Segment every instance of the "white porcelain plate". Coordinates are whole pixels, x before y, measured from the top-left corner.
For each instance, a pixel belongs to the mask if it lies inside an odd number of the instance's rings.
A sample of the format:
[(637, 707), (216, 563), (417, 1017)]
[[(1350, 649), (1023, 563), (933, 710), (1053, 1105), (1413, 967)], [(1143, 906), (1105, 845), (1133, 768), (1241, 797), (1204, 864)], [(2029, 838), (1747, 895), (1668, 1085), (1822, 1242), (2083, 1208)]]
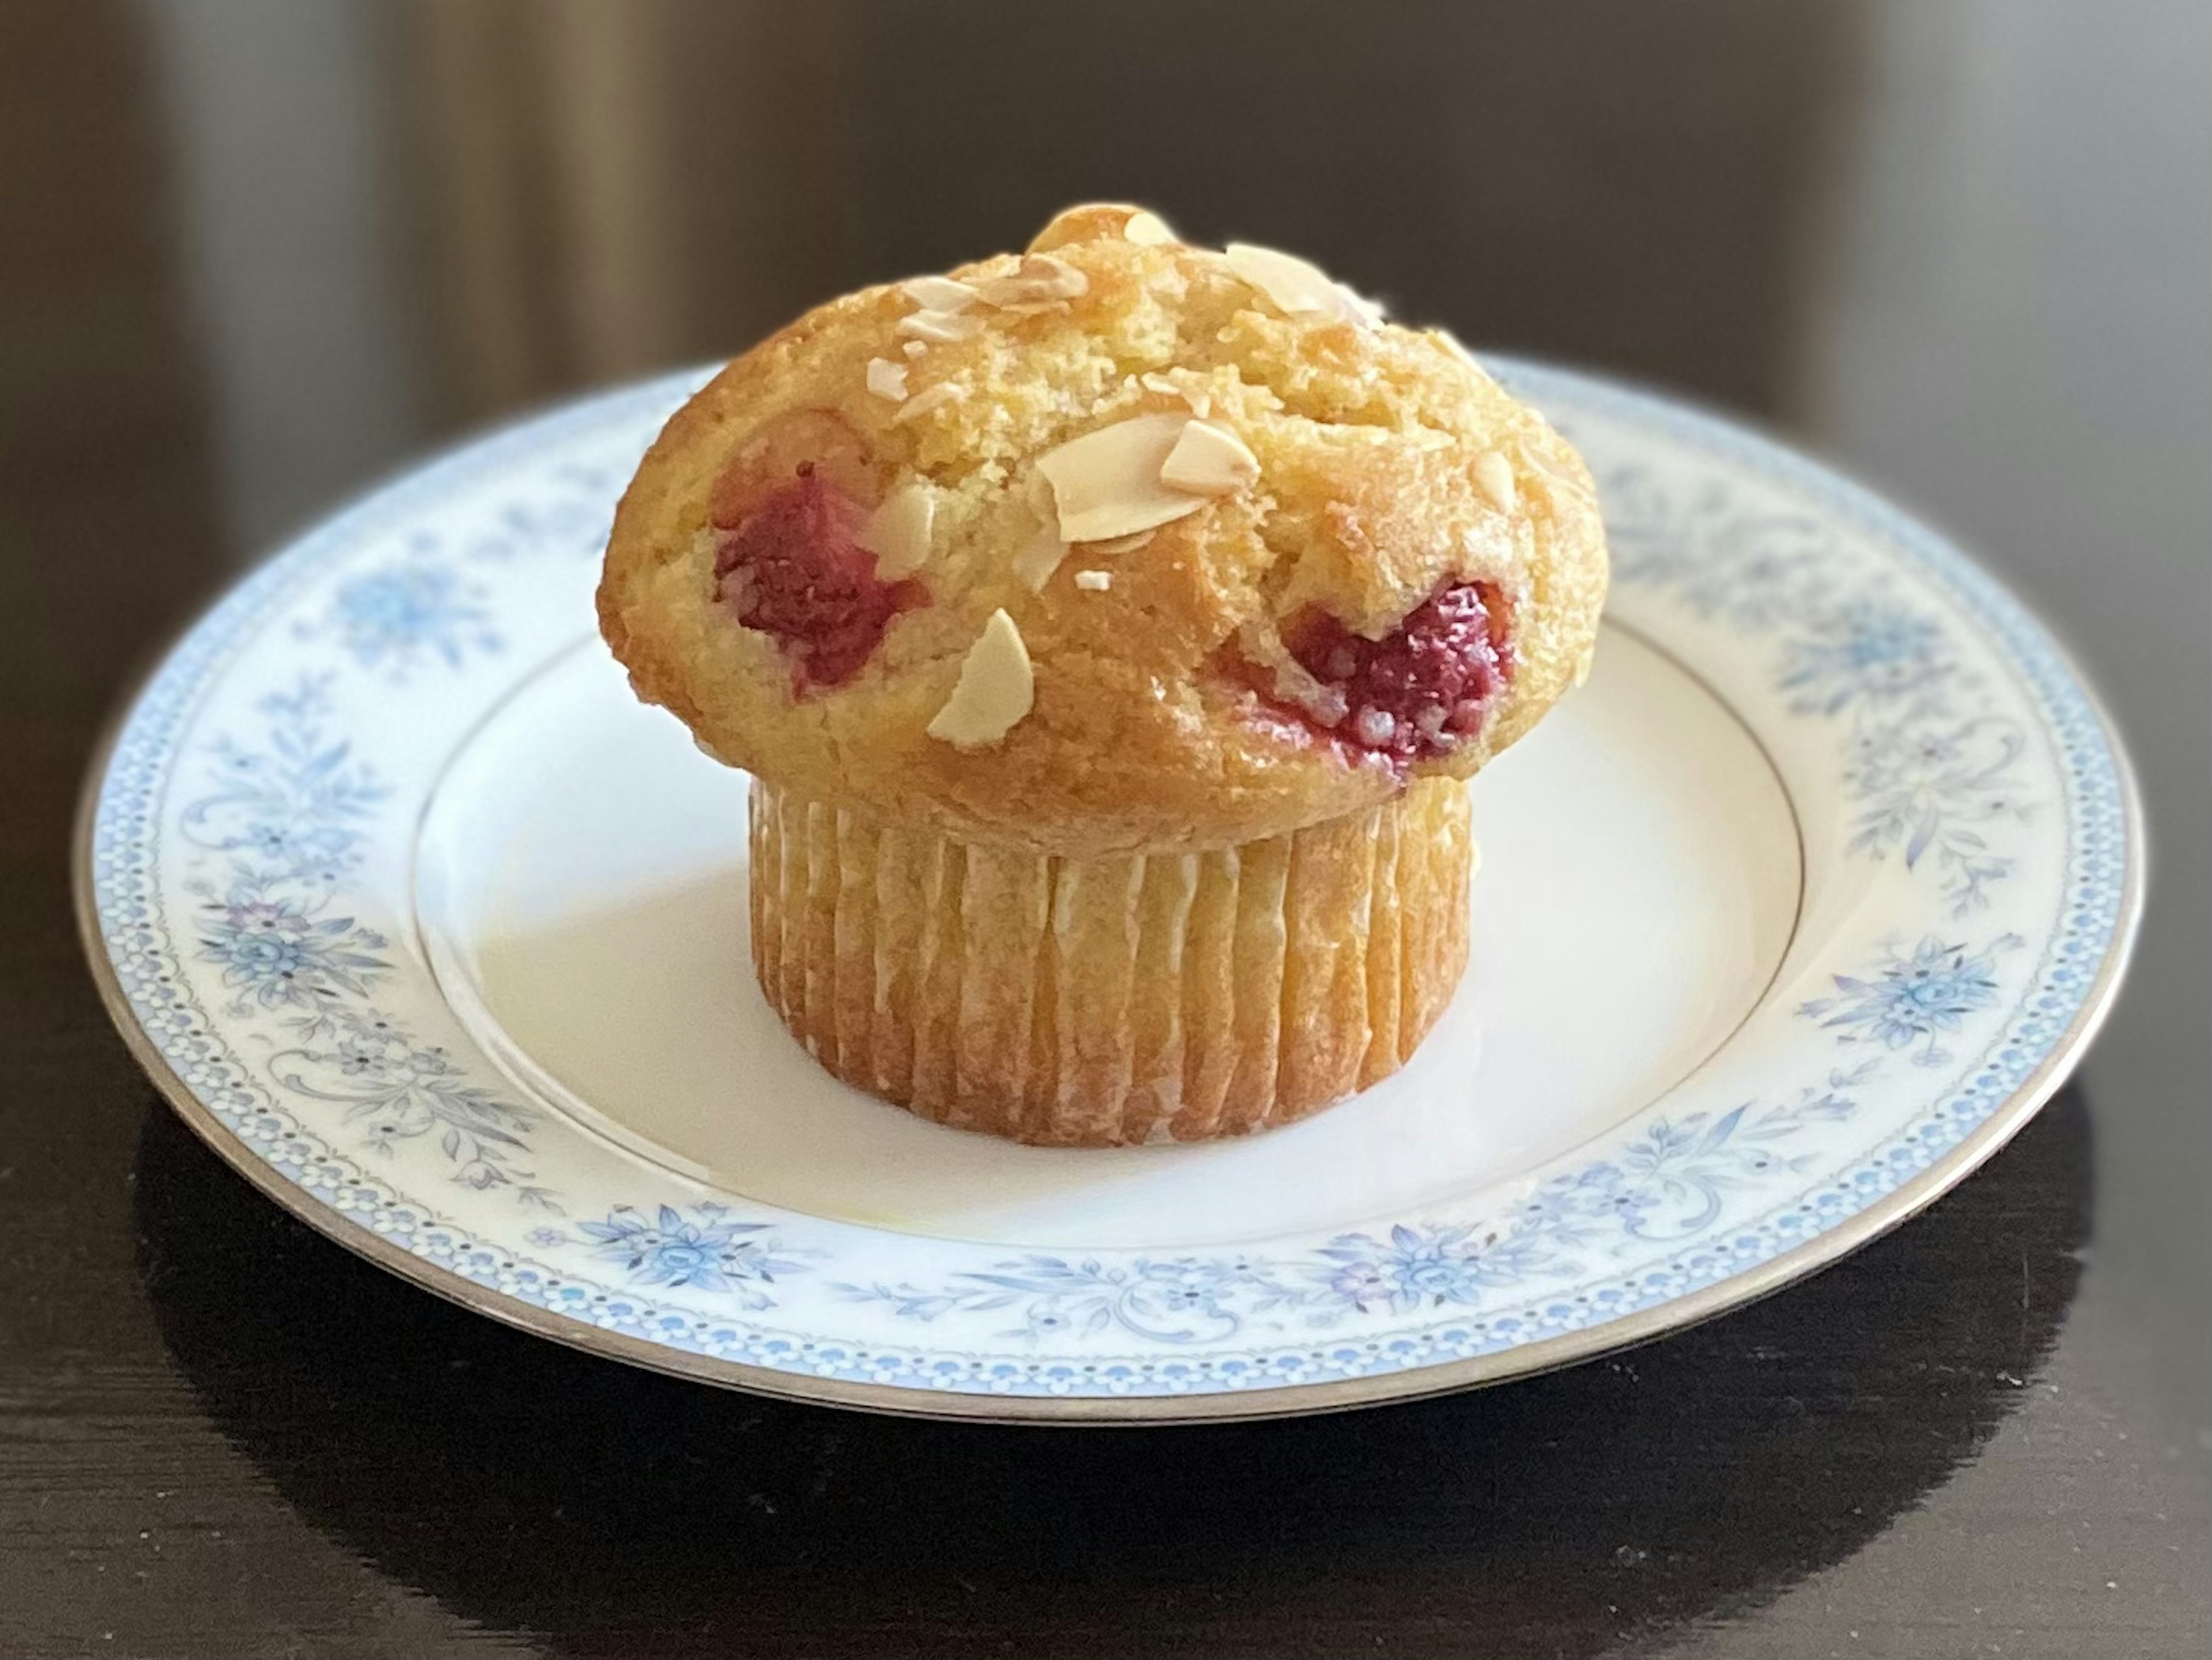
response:
[(825, 1402), (945, 1415), (1086, 1420), (1256, 1416), (1407, 1396), (1551, 1367), (1707, 1316), (1828, 1262), (1928, 1201), (1999, 1146), (2061, 1080), (2114, 991), (2138, 903), (2141, 847), (2130, 784), (2110, 733), (2043, 630), (1996, 585), (1936, 538), (1826, 471), (1705, 416), (1562, 372), (1508, 364), (1509, 380), (1579, 441), (1597, 474), (1616, 564), (1613, 597), (1593, 678), (1473, 786), (1479, 842), (1472, 970), (1438, 1029), (1401, 1075), (1315, 1120), (1243, 1142), (1097, 1152), (1025, 1148), (925, 1123), (832, 1082), (787, 1037), (750, 981), (742, 779), (698, 754), (674, 720), (635, 703), (593, 632), (590, 596), (611, 504), (643, 447), (697, 375), (599, 397), (482, 441), (381, 490), (254, 574), (188, 634), (137, 698), (95, 772), (78, 855), (90, 954), (126, 1037), (194, 1129), (278, 1201), (372, 1261), (477, 1310), (598, 1353), (708, 1380)]

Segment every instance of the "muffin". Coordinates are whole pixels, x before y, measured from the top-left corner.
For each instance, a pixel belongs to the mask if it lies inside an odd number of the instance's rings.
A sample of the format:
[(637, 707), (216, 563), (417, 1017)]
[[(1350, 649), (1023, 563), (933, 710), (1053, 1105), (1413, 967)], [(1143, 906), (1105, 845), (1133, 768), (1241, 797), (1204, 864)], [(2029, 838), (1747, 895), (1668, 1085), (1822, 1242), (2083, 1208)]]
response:
[(640, 696), (675, 713), (712, 757), (750, 774), (750, 944), (760, 988), (795, 1037), (836, 1077), (934, 1121), (1033, 1142), (1077, 1145), (1203, 1140), (1284, 1124), (1373, 1083), (1404, 1064), (1449, 999), (1467, 963), (1473, 854), (1465, 782), (1587, 674), (1607, 579), (1589, 475), (1572, 449), (1444, 334), (1402, 329), (1305, 262), (1262, 247), (1190, 247), (1142, 210), (1097, 204), (1061, 213), (1026, 251), (848, 295), (811, 312), (733, 362), (668, 422), (620, 502), (597, 600), (603, 632)]

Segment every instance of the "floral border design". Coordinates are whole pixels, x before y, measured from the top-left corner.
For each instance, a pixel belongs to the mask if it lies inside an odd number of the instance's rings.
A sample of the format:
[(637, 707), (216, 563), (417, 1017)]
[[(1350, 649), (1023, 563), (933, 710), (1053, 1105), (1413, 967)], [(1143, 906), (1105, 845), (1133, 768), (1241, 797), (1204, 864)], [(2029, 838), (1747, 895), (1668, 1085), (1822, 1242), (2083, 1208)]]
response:
[[(520, 1258), (434, 1218), (299, 1128), (197, 1003), (165, 927), (155, 874), (172, 739), (212, 669), (279, 599), (381, 517), (431, 504), (457, 475), (485, 474), (560, 434), (633, 429), (688, 391), (689, 376), (546, 418), (434, 468), (323, 532), (247, 582), (203, 623), (148, 689), (112, 757), (93, 832), (94, 878), (110, 963), (143, 1027), (197, 1096), (284, 1178), (426, 1262), (520, 1300), (677, 1348), (786, 1372), (927, 1389), (1024, 1395), (1173, 1394), (1270, 1388), (1469, 1358), (1607, 1321), (1744, 1271), (1862, 1210), (1963, 1140), (2036, 1067), (2083, 1005), (2116, 939), (2128, 890), (2129, 820), (2118, 767), (2093, 713), (2041, 633), (2002, 592), (1921, 530), (1806, 463), (1705, 418), (1544, 371), (1515, 372), (1551, 403), (1587, 405), (1669, 442), (1805, 494), (1945, 588), (2018, 659), (2070, 769), (2067, 907), (1976, 1073), (1878, 1149), (1748, 1228), (1713, 1231), (1714, 1197), (1791, 1163), (1770, 1145), (1791, 1129), (1756, 1108), (1645, 1126), (1628, 1147), (1532, 1197), (1522, 1230), (1568, 1245), (1572, 1227), (1545, 1220), (1547, 1202), (1572, 1215), (1580, 1188), (1613, 1197), (1618, 1240), (1680, 1241), (1680, 1250), (1530, 1305), (1483, 1313), (1469, 1290), (1509, 1282), (1513, 1227), (1400, 1224), (1382, 1234), (1346, 1234), (1320, 1249), (1329, 1279), (1265, 1277), (1296, 1293), (1286, 1299), (1259, 1285), (1233, 1315), (1326, 1327), (1345, 1312), (1450, 1317), (1382, 1329), (1365, 1341), (1286, 1344), (1259, 1351), (1078, 1359), (1046, 1353), (950, 1353), (810, 1339), (634, 1297)], [(1904, 1049), (2003, 1006), (1984, 965), (2007, 941), (1901, 951), (1798, 1011), (1838, 1030), (1838, 1041)], [(1017, 1298), (1054, 1299), (1094, 1326), (1096, 1298), (1109, 1298), (1103, 1328), (1134, 1334), (1162, 1310), (1201, 1314), (1220, 1285), (1183, 1265), (1122, 1259), (1006, 1265)], [(1914, 679), (1910, 628), (1881, 651), (1805, 654), (1786, 640), (1780, 668), (1807, 714), (1833, 720), (1881, 703), (1958, 714)], [(620, 1207), (587, 1237), (643, 1286), (706, 1286), (656, 1252), (741, 1243), (739, 1229), (695, 1206), (692, 1219), (656, 1207), (650, 1226), (632, 1228)], [(1899, 978), (1925, 970), (1950, 977), (1928, 1032), (1896, 1043), (1897, 1019), (1871, 1013)], [(312, 1020), (316, 1006), (355, 994), (325, 966), (304, 1011), (282, 995), (268, 1012)], [(1847, 1073), (1778, 1112), (1848, 1113)], [(1875, 692), (1836, 701), (1836, 662), (1861, 662)], [(335, 963), (366, 990), (382, 964)], [(287, 948), (300, 945), (297, 922), (263, 919)], [(1910, 868), (1937, 840), (1903, 835)], [(216, 828), (212, 844), (235, 857), (247, 844)], [(1895, 836), (1862, 848), (1877, 857), (1899, 844)], [(1949, 885), (1963, 876), (1939, 854)], [(631, 1235), (655, 1236), (645, 1256)]]
[[(692, 1207), (691, 1219), (664, 1203), (650, 1216), (628, 1205), (614, 1206), (603, 1220), (580, 1222), (578, 1231), (592, 1244), (594, 1259), (619, 1265), (632, 1286), (665, 1286), (731, 1294), (741, 1308), (757, 1312), (775, 1305), (763, 1287), (811, 1269), (803, 1250), (786, 1250), (766, 1223), (732, 1219), (728, 1207), (708, 1201)], [(533, 1229), (530, 1242), (543, 1248), (570, 1243), (569, 1237), (556, 1228)]]
[(1987, 906), (1990, 887), (2013, 873), (2017, 857), (1991, 846), (1993, 830), (2027, 822), (2031, 806), (2019, 775), (2027, 740), (2019, 722), (2002, 711), (1996, 690), (1962, 663), (1944, 621), (1881, 578), (1853, 587), (1836, 581), (1841, 541), (1832, 518), (1744, 508), (1726, 482), (1710, 478), (1686, 502), (1668, 491), (1647, 465), (1612, 468), (1601, 480), (1616, 583), (1666, 589), (1693, 613), (1771, 646), (1771, 683), (1793, 712), (1839, 724), (1844, 789), (1856, 806), (1849, 851), (1880, 860), (1897, 853), (1910, 869), (1933, 854), (1954, 921)]
[(1751, 1102), (1717, 1116), (1704, 1112), (1654, 1121), (1611, 1158), (1555, 1176), (1492, 1224), (1397, 1223), (1379, 1232), (1345, 1232), (1300, 1258), (1279, 1259), (1255, 1254), (1081, 1260), (1037, 1252), (952, 1276), (941, 1286), (836, 1284), (851, 1301), (885, 1303), (898, 1317), (931, 1324), (946, 1317), (1005, 1316), (1012, 1322), (991, 1335), (1023, 1341), (1120, 1333), (1170, 1344), (1224, 1341), (1255, 1327), (1273, 1333), (1328, 1330), (1366, 1316), (1482, 1309), (1495, 1291), (1519, 1286), (1539, 1276), (1589, 1273), (1600, 1246), (1617, 1257), (1636, 1241), (1692, 1238), (1719, 1217), (1726, 1194), (1749, 1186), (1777, 1167), (1806, 1170), (1808, 1157), (1787, 1158), (1778, 1146), (1812, 1122), (1848, 1120), (1858, 1104), (1850, 1092), (1874, 1077), (1878, 1061), (1838, 1072), (1785, 1105), (1762, 1110)]
[(333, 637), (360, 668), (382, 671), (393, 684), (404, 684), (411, 672), (430, 660), (458, 670), (471, 654), (502, 651), (505, 640), (492, 625), (489, 589), (448, 565), (432, 563), (419, 552), (407, 559), (373, 569), (347, 579), (337, 587), (322, 621), (295, 625), (295, 636), (307, 642)]
[(1907, 955), (1892, 947), (1878, 969), (1865, 976), (1832, 975), (1836, 994), (1801, 1002), (1797, 1012), (1840, 1033), (1840, 1043), (1877, 1043), (1892, 1051), (1921, 1046), (1913, 1063), (1925, 1067), (1939, 1066), (1954, 1057), (1938, 1040), (1960, 1031), (1969, 1015), (1997, 1006), (2000, 994), (1996, 958), (2027, 943), (2020, 935), (2002, 934), (1981, 952), (1928, 935)]
[(344, 912), (345, 882), (362, 867), (364, 842), (392, 792), (332, 730), (331, 675), (304, 675), (289, 690), (265, 694), (253, 706), (269, 724), (256, 743), (222, 735), (210, 746), (210, 787), (183, 807), (179, 822), (185, 838), (219, 873), (195, 873), (183, 885), (201, 901), (198, 959), (219, 967), (222, 985), (234, 995), (222, 1011), (270, 1047), (262, 1067), (271, 1082), (295, 1097), (340, 1105), (343, 1122), (358, 1129), (361, 1146), (390, 1159), (400, 1143), (434, 1133), (456, 1181), (473, 1189), (511, 1188), (521, 1203), (557, 1212), (559, 1206), (524, 1164), (537, 1112), (471, 1080), (444, 1046), (420, 1042), (398, 1017), (375, 1006), (377, 987), (392, 973), (386, 937)]

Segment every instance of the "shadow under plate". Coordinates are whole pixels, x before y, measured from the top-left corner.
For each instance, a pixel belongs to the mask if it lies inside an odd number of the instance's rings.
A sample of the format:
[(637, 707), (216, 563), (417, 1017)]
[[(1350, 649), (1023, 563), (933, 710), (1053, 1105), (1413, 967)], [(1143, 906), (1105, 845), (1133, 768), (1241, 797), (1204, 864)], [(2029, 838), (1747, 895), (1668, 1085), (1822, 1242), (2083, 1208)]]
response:
[(1901, 1231), (1779, 1296), (1628, 1354), (1474, 1393), (1348, 1414), (1243, 1426), (1114, 1431), (1013, 1428), (882, 1419), (719, 1392), (546, 1344), (418, 1292), (266, 1204), (164, 1110), (149, 1111), (136, 1164), (141, 1274), (166, 1343), (216, 1424), (311, 1523), (459, 1616), (581, 1655), (649, 1631), (655, 1655), (720, 1654), (805, 1639), (810, 1654), (1034, 1652), (1079, 1636), (1088, 1652), (1281, 1655), (1286, 1629), (1310, 1652), (1462, 1653), (1472, 1631), (1493, 1651), (1595, 1657), (1695, 1620), (1744, 1610), (1854, 1553), (1978, 1452), (2052, 1347), (2076, 1287), (2092, 1195), (2088, 1114), (2069, 1086), (1989, 1166)]

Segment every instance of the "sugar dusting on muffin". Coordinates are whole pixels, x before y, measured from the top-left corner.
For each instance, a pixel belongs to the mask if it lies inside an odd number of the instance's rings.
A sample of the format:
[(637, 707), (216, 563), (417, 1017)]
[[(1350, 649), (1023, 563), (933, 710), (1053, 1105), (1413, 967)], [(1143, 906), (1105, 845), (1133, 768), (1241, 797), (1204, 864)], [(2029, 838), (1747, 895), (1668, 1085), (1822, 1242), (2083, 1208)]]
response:
[[(860, 809), (1062, 854), (1231, 843), (1372, 806), (1418, 775), (1467, 775), (1527, 729), (1585, 662), (1604, 582), (1603, 547), (1586, 474), (1571, 449), (1445, 336), (1405, 330), (1306, 259), (1253, 245), (1191, 247), (1141, 208), (1091, 204), (1059, 215), (1024, 251), (872, 289), (823, 306), (738, 359), (669, 424), (623, 502), (599, 599), (605, 629), (642, 695), (678, 712), (719, 756)], [(1029, 690), (1020, 716), (988, 739), (952, 709), (967, 666), (1000, 618), (1023, 644)]]

